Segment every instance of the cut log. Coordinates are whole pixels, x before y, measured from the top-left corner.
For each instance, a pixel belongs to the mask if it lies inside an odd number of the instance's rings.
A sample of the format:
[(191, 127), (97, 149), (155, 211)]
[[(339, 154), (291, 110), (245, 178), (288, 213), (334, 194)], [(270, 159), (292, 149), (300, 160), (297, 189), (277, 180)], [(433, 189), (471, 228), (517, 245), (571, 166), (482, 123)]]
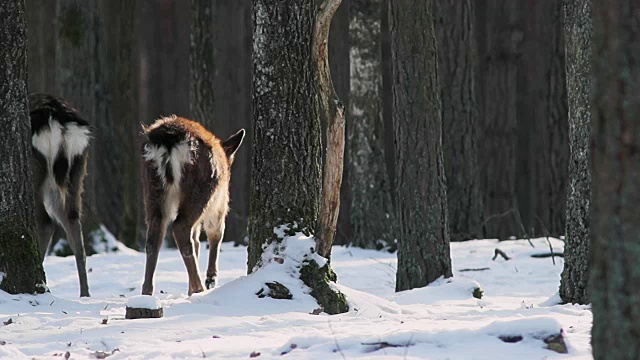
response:
[(127, 306), (126, 311), (125, 318), (128, 319), (154, 318), (163, 318), (163, 308), (154, 309), (140, 308), (132, 308)]

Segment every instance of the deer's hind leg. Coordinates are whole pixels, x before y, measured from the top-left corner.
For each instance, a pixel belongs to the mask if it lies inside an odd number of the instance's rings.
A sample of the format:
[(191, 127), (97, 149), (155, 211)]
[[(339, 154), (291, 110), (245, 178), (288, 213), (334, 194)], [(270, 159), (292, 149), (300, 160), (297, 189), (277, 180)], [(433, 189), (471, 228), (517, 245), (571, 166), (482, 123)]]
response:
[(225, 227), (225, 217), (214, 215), (204, 221), (205, 229), (209, 243), (209, 256), (205, 284), (208, 290), (216, 287), (219, 267), (218, 266), (218, 260), (220, 252), (220, 245), (223, 238)]

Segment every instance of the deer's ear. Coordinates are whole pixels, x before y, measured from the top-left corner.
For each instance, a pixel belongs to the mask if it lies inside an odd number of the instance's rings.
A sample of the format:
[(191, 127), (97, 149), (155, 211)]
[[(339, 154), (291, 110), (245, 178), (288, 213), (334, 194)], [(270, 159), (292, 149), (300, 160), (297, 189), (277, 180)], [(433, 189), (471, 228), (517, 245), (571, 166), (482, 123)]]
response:
[(233, 161), (234, 155), (242, 143), (245, 135), (245, 131), (246, 130), (242, 129), (224, 141), (222, 143), (223, 148), (231, 164)]

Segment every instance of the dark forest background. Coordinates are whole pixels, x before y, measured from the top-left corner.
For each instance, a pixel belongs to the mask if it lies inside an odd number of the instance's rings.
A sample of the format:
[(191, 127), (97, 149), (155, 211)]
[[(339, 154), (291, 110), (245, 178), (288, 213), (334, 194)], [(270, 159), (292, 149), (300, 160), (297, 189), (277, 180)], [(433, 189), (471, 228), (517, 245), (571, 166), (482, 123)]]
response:
[[(27, 0), (28, 50), (28, 92), (50, 92), (70, 100), (95, 127), (88, 178), (85, 183), (85, 232), (90, 232), (102, 223), (126, 245), (139, 248), (144, 238), (145, 227), (142, 220), (137, 137), (141, 123), (147, 124), (162, 116), (175, 114), (203, 122), (218, 137), (225, 138), (243, 127), (249, 131), (232, 171), (231, 205), (224, 240), (246, 244), (250, 181), (252, 105), (252, 41), (251, 0), (213, 1), (208, 9), (192, 9), (191, 1), (163, 0)], [(438, 73), (442, 96), (443, 139), (451, 240), (564, 235), (569, 151), (562, 9), (561, 1), (514, 1), (476, 0), (457, 6), (435, 4), (439, 58)], [(333, 79), (339, 98), (347, 105), (347, 137), (341, 207), (336, 243), (370, 247), (394, 247), (398, 223), (394, 214), (394, 146), (391, 107), (391, 58), (386, 0), (344, 0), (333, 20), (330, 35), (330, 57)], [(212, 100), (207, 104), (190, 96), (196, 64), (190, 61), (192, 33), (210, 35), (212, 48), (199, 48), (213, 63)], [(194, 20), (200, 10), (206, 21)], [(464, 42), (466, 49), (455, 48)]]

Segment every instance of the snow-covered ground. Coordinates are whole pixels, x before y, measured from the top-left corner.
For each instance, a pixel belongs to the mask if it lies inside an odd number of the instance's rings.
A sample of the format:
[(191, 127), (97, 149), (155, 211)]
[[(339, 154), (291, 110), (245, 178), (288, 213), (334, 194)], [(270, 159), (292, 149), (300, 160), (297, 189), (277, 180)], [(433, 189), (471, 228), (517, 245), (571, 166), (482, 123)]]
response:
[[(341, 289), (350, 301), (352, 311), (341, 315), (311, 314), (318, 306), (304, 291), (292, 289), (293, 300), (277, 300), (257, 297), (263, 275), (246, 277), (246, 248), (223, 244), (221, 255), (221, 287), (188, 298), (186, 271), (177, 250), (162, 250), (154, 287), (164, 309), (164, 318), (124, 320), (125, 306), (129, 298), (140, 294), (145, 258), (143, 253), (125, 252), (95, 255), (88, 258), (91, 297), (80, 300), (74, 258), (48, 257), (44, 263), (51, 294), (35, 296), (14, 296), (0, 292), (0, 336), (0, 359), (51, 358), (89, 359), (224, 358), (256, 358), (325, 359), (376, 358), (385, 359), (568, 359), (591, 358), (589, 341), (592, 316), (588, 306), (555, 305), (562, 258), (531, 259), (530, 254), (550, 251), (546, 239), (534, 239), (535, 249), (525, 240), (502, 242), (483, 240), (452, 244), (454, 279), (437, 282), (426, 288), (394, 294), (396, 254), (354, 248), (334, 247), (332, 261)], [(560, 354), (547, 350), (543, 338), (558, 331), (563, 329), (570, 353)], [(503, 250), (511, 259), (507, 261), (500, 257), (493, 261), (495, 247)], [(484, 293), (482, 299), (473, 298), (472, 291), (479, 284)], [(562, 252), (562, 240), (551, 240), (554, 251)], [(201, 269), (206, 269), (207, 255), (200, 258)], [(501, 338), (523, 339), (514, 343), (502, 342)]]

